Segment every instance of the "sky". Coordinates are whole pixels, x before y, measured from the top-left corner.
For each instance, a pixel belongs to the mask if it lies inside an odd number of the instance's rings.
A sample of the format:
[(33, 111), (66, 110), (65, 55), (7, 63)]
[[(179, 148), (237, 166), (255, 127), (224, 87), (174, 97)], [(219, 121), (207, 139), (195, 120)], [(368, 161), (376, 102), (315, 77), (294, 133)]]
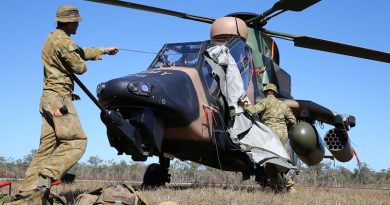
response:
[[(10, 159), (21, 159), (33, 149), (38, 149), (41, 124), (41, 117), (38, 111), (43, 79), (43, 67), (41, 61), (41, 50), (48, 34), (55, 29), (56, 24), (54, 18), (57, 7), (62, 4), (72, 4), (78, 7), (83, 19), (76, 34), (71, 38), (81, 47), (116, 46), (120, 48), (152, 52), (158, 52), (165, 43), (200, 41), (209, 39), (210, 25), (169, 16), (140, 11), (79, 0), (53, 0), (25, 1), (1, 0), (0, 63), (1, 68), (0, 83), (1, 94), (0, 107), (0, 138), (1, 142), (0, 155)], [(378, 171), (389, 168), (390, 126), (390, 64), (341, 55), (295, 47), (292, 42), (276, 39), (280, 54), (280, 64), (292, 77), (292, 94), (295, 99), (311, 100), (341, 114), (350, 114), (356, 116), (356, 126), (350, 130), (349, 135), (360, 160), (368, 164), (371, 169)], [(304, 35), (390, 52), (390, 1), (380, 0), (365, 1), (335, 0), (324, 0), (301, 12), (286, 12), (270, 20), (266, 26), (267, 29), (293, 34)], [(173, 0), (167, 1), (133, 0), (137, 3), (208, 17), (217, 18), (233, 12), (250, 12), (259, 14), (271, 7), (276, 2), (269, 0), (246, 0), (242, 1), (222, 0), (205, 1), (193, 0)], [(104, 56), (102, 61), (88, 62), (88, 71), (79, 77), (94, 95), (98, 84), (114, 78), (146, 70), (155, 55), (121, 51), (116, 56)], [(99, 110), (76, 85), (75, 93), (80, 95), (82, 100), (74, 103), (88, 139), (87, 149), (81, 161), (87, 161), (89, 157), (97, 155), (104, 160), (124, 160), (131, 162), (130, 156), (117, 156), (116, 150), (110, 147), (106, 135), (106, 129), (99, 116)], [(354, 159), (347, 163), (336, 162), (335, 165), (354, 169), (357, 164)], [(330, 127), (317, 127), (321, 137)]]

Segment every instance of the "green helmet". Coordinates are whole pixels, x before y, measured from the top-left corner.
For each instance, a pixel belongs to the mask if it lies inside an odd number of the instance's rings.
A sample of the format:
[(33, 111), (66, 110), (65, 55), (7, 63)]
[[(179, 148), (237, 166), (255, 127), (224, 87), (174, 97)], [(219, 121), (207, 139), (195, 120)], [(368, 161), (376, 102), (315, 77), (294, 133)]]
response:
[(63, 23), (72, 22), (79, 22), (81, 21), (81, 17), (79, 14), (78, 8), (72, 5), (60, 5), (62, 6), (58, 7), (55, 20), (58, 22), (65, 22)]
[(277, 87), (275, 84), (271, 83), (267, 84), (263, 89), (263, 92), (265, 92), (269, 90), (270, 90), (274, 91), (277, 95), (278, 94)]

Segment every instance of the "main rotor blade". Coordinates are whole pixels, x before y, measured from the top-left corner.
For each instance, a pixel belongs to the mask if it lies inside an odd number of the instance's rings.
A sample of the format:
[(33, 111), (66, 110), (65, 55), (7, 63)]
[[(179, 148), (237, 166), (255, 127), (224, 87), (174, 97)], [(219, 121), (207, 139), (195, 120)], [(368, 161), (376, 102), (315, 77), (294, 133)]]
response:
[(117, 0), (84, 0), (87, 1), (99, 3), (117, 6), (134, 9), (146, 11), (163, 14), (173, 16), (175, 16), (180, 18), (192, 20), (207, 23), (212, 23), (216, 20), (213, 18), (203, 17), (189, 14), (170, 10), (154, 7), (128, 2)]
[(322, 0), (281, 0), (273, 5), (280, 10), (300, 11), (301, 11), (317, 3)]
[(271, 36), (288, 40), (293, 41), (295, 46), (300, 47), (323, 51), (357, 57), (367, 59), (383, 62), (390, 63), (390, 53), (379, 51), (361, 47), (330, 41), (306, 36), (298, 36), (287, 34), (277, 32), (264, 29), (263, 28), (263, 32), (268, 34)]
[[(281, 0), (276, 3), (269, 9), (255, 17), (247, 20), (248, 21), (244, 21), (249, 25), (257, 21), (265, 19), (267, 17), (277, 11), (301, 11), (313, 5), (322, 0)], [(271, 16), (273, 17), (283, 12), (280, 12), (275, 15)]]

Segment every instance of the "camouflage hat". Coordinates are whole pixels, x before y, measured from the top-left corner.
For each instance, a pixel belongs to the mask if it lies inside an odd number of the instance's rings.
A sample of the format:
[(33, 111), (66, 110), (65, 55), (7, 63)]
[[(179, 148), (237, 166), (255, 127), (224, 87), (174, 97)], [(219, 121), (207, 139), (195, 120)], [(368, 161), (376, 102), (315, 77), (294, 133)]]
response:
[(63, 23), (70, 22), (79, 22), (81, 21), (81, 17), (79, 14), (78, 8), (72, 5), (60, 5), (62, 6), (58, 7), (55, 20), (58, 22), (65, 22)]
[(275, 84), (271, 83), (267, 84), (263, 89), (263, 92), (265, 92), (269, 90), (270, 90), (274, 91), (277, 95), (278, 94), (277, 87)]

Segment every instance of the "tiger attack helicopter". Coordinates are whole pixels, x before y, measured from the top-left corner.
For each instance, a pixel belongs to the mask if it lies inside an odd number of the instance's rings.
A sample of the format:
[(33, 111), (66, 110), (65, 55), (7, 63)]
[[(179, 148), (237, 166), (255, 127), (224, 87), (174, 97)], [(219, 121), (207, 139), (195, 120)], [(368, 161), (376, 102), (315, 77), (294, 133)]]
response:
[[(134, 161), (144, 161), (150, 156), (159, 156), (159, 163), (150, 165), (146, 171), (143, 184), (148, 185), (162, 185), (170, 182), (169, 165), (172, 158), (188, 160), (226, 171), (242, 172), (244, 179), (254, 174), (261, 185), (266, 185), (263, 178), (257, 176), (262, 174), (260, 167), (231, 138), (228, 131), (234, 118), (230, 113), (230, 108), (226, 98), (221, 91), (220, 80), (213, 73), (215, 65), (206, 51), (222, 40), (237, 64), (246, 94), (252, 104), (264, 98), (262, 91), (264, 84), (273, 83), (277, 85), (279, 96), (293, 111), (299, 122), (290, 137), (292, 163), (296, 162), (296, 156), (307, 165), (312, 166), (322, 161), (324, 157), (331, 157), (343, 162), (351, 160), (354, 154), (348, 135), (349, 129), (355, 126), (355, 117), (351, 115), (342, 115), (312, 101), (294, 99), (291, 95), (291, 76), (279, 66), (279, 51), (273, 37), (294, 41), (295, 46), (390, 63), (390, 54), (378, 51), (310, 37), (292, 35), (268, 30), (263, 28), (270, 19), (286, 11), (301, 11), (315, 4), (321, 0), (281, 0), (259, 15), (251, 13), (233, 13), (218, 19), (198, 16), (170, 10), (116, 0), (86, 0), (94, 2), (164, 14), (195, 21), (212, 24), (211, 36), (214, 40), (180, 43), (171, 43), (165, 44), (147, 69), (142, 72), (110, 80), (98, 85), (97, 90), (99, 105), (103, 108), (101, 117), (106, 126), (110, 145), (116, 149), (118, 153), (130, 155)], [(314, 127), (314, 122), (323, 122), (334, 127), (327, 132), (323, 141)], [(325, 146), (333, 156), (325, 156)]]

